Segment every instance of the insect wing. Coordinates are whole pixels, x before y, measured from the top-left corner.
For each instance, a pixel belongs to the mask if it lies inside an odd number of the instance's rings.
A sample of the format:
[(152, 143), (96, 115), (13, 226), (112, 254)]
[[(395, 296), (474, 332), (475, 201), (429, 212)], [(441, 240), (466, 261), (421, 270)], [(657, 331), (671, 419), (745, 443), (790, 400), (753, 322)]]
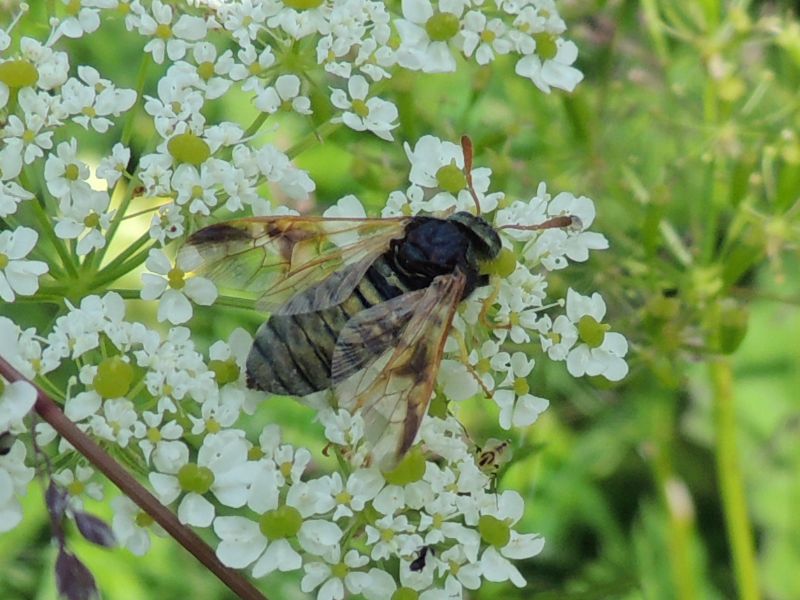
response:
[(338, 383), (334, 379), (334, 390), (341, 406), (353, 412), (360, 409), (365, 423), (365, 437), (370, 444), (373, 463), (384, 469), (393, 467), (414, 442), (422, 420), (427, 410), (452, 319), (463, 292), (466, 278), (459, 270), (452, 274), (437, 277), (426, 289), (404, 295), (399, 298), (415, 300), (410, 318), (399, 334), (397, 327), (386, 327), (382, 320), (375, 321), (375, 326), (395, 333), (397, 340), (393, 345), (384, 339), (383, 344), (393, 346), (365, 368)]
[(405, 328), (415, 313), (416, 307), (425, 294), (426, 288), (406, 293), (371, 307), (356, 314), (347, 322), (339, 334), (332, 357), (331, 366), (331, 381), (336, 385), (358, 372), (369, 367), (383, 356), (386, 351), (397, 346)]
[(350, 294), (373, 259), (387, 249), (390, 241), (403, 235), (410, 217), (379, 219), (349, 219), (289, 216), (272, 216), (240, 219), (209, 226), (194, 233), (180, 251), (186, 263), (216, 282), (219, 287), (231, 289), (249, 295), (260, 309), (274, 311), (342, 269), (347, 271), (340, 282), (321, 293), (296, 301), (288, 310), (314, 311), (338, 304)]

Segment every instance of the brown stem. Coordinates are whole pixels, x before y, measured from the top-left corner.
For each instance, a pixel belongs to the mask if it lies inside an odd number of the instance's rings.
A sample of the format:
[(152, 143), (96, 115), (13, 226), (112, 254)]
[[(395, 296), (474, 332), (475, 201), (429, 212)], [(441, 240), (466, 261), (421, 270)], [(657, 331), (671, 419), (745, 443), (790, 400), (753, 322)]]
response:
[(172, 512), (163, 505), (129, 473), (106, 452), (66, 417), (58, 405), (39, 387), (28, 380), (0, 355), (0, 375), (11, 381), (28, 381), (37, 389), (37, 399), (33, 409), (77, 450), (134, 502), (208, 569), (213, 573), (232, 591), (244, 600), (269, 600), (238, 572), (227, 567), (221, 563), (211, 547), (207, 544), (193, 531), (182, 524)]

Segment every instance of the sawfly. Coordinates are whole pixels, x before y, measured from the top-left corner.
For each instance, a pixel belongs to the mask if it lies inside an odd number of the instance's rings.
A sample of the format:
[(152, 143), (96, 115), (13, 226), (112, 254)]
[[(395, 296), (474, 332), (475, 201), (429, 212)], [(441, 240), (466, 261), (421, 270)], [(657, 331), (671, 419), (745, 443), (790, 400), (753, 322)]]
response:
[[(416, 215), (390, 218), (332, 218), (301, 216), (273, 216), (244, 218), (208, 226), (192, 234), (180, 252), (199, 253), (200, 270), (219, 285), (252, 296), (258, 309), (271, 312), (269, 319), (258, 329), (246, 363), (247, 387), (279, 395), (303, 396), (332, 388), (339, 406), (362, 415), (373, 464), (391, 469), (413, 444), (429, 404), (448, 333), (458, 305), (478, 287), (488, 284), (488, 276), (481, 274), (481, 265), (498, 257), (502, 246), (497, 230), (480, 216), (462, 210), (445, 217)], [(477, 207), (479, 202), (471, 184), (471, 143), (463, 137), (466, 180)], [(535, 228), (563, 226), (567, 219)]]

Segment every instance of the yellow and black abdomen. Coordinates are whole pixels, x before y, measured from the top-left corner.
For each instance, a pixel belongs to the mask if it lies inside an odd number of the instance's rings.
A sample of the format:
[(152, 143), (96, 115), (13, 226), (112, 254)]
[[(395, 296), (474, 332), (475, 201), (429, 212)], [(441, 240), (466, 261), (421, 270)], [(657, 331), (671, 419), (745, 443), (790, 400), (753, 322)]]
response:
[(364, 310), (404, 293), (409, 289), (404, 277), (398, 274), (392, 263), (383, 255), (374, 262), (352, 294), (341, 304), (315, 312), (290, 315), (273, 315), (257, 331), (247, 362), (248, 387), (276, 394), (302, 396), (328, 388), (330, 384), (332, 356), (339, 334), (349, 319)]

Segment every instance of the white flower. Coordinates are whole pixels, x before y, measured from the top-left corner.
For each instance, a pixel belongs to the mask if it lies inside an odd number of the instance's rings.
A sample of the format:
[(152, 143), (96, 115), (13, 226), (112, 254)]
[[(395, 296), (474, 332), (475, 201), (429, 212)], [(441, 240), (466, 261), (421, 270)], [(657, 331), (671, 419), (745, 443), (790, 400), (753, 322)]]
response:
[(37, 394), (35, 389), (28, 381), (18, 381), (7, 383), (0, 381), (0, 423), (0, 433), (11, 431), (19, 431), (23, 430), (21, 422), (22, 418), (26, 416), (35, 403)]
[(101, 483), (97, 481), (91, 481), (95, 471), (90, 466), (77, 465), (74, 470), (70, 469), (65, 469), (53, 474), (52, 479), (62, 487), (68, 494), (68, 501), (69, 507), (73, 510), (83, 510), (84, 502), (84, 496), (96, 501), (102, 500), (104, 495), (103, 487)]
[(41, 363), (42, 352), (39, 338), (34, 328), (29, 328), (24, 331), (8, 317), (0, 316), (0, 339), (3, 343), (0, 347), (0, 355), (26, 377), (33, 378), (38, 370), (33, 367), (34, 360), (37, 365)]
[(469, 560), (463, 550), (462, 545), (456, 544), (441, 554), (437, 563), (440, 575), (446, 571), (447, 575), (445, 582), (445, 588), (451, 597), (454, 596), (458, 597), (462, 595), (462, 587), (474, 590), (480, 588), (482, 569), (480, 563)]
[[(69, 15), (59, 23), (56, 33), (55, 39), (62, 34), (70, 38), (80, 38), (86, 33), (91, 33), (97, 30), (100, 24), (99, 12), (98, 8), (86, 6), (79, 6), (75, 8), (80, 10), (72, 10), (70, 0), (61, 0), (63, 4), (71, 7), (67, 9)], [(89, 4), (87, 1), (82, 4)]]
[(242, 90), (246, 92), (260, 92), (265, 89), (263, 79), (259, 76), (264, 71), (274, 64), (276, 60), (271, 47), (268, 45), (261, 49), (257, 49), (253, 46), (248, 44), (237, 52), (237, 56), (239, 63), (232, 65), (229, 75), (233, 81), (245, 81), (242, 85)]
[(216, 550), (217, 557), (228, 567), (243, 569), (257, 561), (258, 571), (254, 566), (253, 577), (260, 577), (276, 571), (284, 572), (299, 569), (303, 560), (286, 539), (277, 539), (270, 541), (261, 531), (258, 523), (244, 517), (232, 516), (219, 516), (214, 521), (214, 531), (220, 540)]
[(152, 217), (149, 233), (150, 237), (163, 245), (168, 240), (175, 239), (183, 235), (185, 218), (179, 206), (173, 203), (171, 203), (160, 208), (157, 214)]
[(0, 534), (9, 531), (17, 526), (22, 521), (22, 508), (17, 497), (26, 494), (28, 485), (33, 478), (35, 472), (33, 468), (25, 466), (25, 459), (26, 451), (25, 444), (20, 440), (16, 440), (6, 455), (0, 455)]
[(507, 26), (498, 18), (488, 19), (482, 12), (471, 10), (464, 17), (464, 27), (461, 33), (463, 40), (463, 50), (465, 55), (469, 57), (475, 54), (476, 62), (480, 65), (485, 65), (493, 60), (495, 54), (508, 54), (512, 49), (512, 43), (507, 37)]
[(456, 63), (448, 43), (455, 38), (461, 28), (460, 19), (465, 3), (460, 0), (445, 0), (437, 4), (439, 12), (435, 12), (430, 0), (402, 0), (403, 19), (393, 21), (402, 40), (396, 54), (398, 63), (405, 68), (431, 73), (451, 72), (456, 70)]
[(192, 262), (199, 259), (199, 255), (180, 254), (174, 267), (161, 249), (151, 249), (145, 266), (153, 273), (142, 273), (143, 286), (140, 297), (145, 300), (153, 300), (160, 298), (157, 317), (159, 321), (167, 320), (175, 325), (188, 321), (192, 315), (192, 307), (190, 301), (206, 306), (213, 304), (217, 297), (217, 291), (212, 282), (203, 277), (187, 277), (187, 273), (199, 265)]
[(107, 241), (102, 231), (109, 228), (115, 211), (107, 211), (110, 200), (108, 192), (93, 190), (89, 190), (79, 196), (75, 196), (71, 202), (61, 204), (65, 215), (58, 219), (54, 229), (57, 236), (63, 239), (74, 239), (79, 238), (76, 248), (76, 255), (83, 256), (93, 250), (103, 248)]
[(135, 503), (125, 496), (117, 496), (111, 502), (111, 506), (114, 512), (111, 525), (116, 540), (135, 555), (142, 556), (149, 550), (151, 542), (149, 532), (162, 536), (167, 535), (153, 520), (151, 516), (141, 510)]
[(184, 82), (177, 82), (173, 79), (165, 77), (159, 80), (157, 98), (146, 96), (145, 111), (154, 117), (154, 123), (157, 131), (163, 138), (167, 139), (188, 129), (195, 133), (201, 133), (205, 123), (205, 119), (201, 111), (205, 101), (203, 95), (198, 91), (191, 88)]
[(172, 189), (176, 192), (175, 203), (180, 206), (187, 204), (190, 213), (195, 214), (210, 215), (210, 208), (217, 206), (217, 194), (221, 191), (223, 182), (227, 179), (232, 168), (228, 162), (212, 158), (208, 158), (199, 168), (189, 164), (180, 164), (175, 168), (171, 182)]
[(90, 427), (97, 436), (115, 443), (123, 448), (127, 446), (131, 438), (134, 437), (136, 428), (140, 426), (138, 415), (132, 402), (124, 398), (108, 399), (102, 403), (102, 414), (95, 414), (90, 417)]
[(207, 99), (215, 99), (221, 97), (230, 88), (232, 81), (226, 77), (230, 72), (234, 64), (233, 57), (231, 50), (227, 50), (218, 56), (216, 47), (209, 42), (202, 41), (195, 44), (192, 49), (192, 56), (197, 66), (184, 62), (175, 63), (174, 67), (191, 79), (191, 85), (201, 90)]
[(347, 410), (341, 409), (335, 411), (327, 407), (323, 407), (318, 411), (317, 418), (325, 428), (325, 438), (336, 445), (355, 447), (359, 440), (363, 439), (364, 429), (364, 424), (363, 419), (360, 414), (354, 414)]
[(214, 475), (214, 482), (211, 487), (211, 491), (219, 501), (226, 506), (237, 508), (245, 505), (248, 498), (249, 488), (255, 469), (255, 463), (248, 460), (248, 453), (249, 445), (241, 431), (228, 429), (216, 434), (206, 435), (198, 454), (198, 466), (210, 468)]
[(42, 372), (46, 373), (56, 368), (62, 359), (69, 356), (74, 359), (99, 346), (99, 334), (104, 333), (115, 344), (123, 345), (122, 339), (126, 337), (128, 327), (124, 324), (125, 303), (116, 292), (108, 292), (102, 298), (96, 295), (88, 296), (82, 300), (79, 308), (75, 308), (68, 301), (69, 312), (59, 317), (52, 331), (48, 336), (48, 345), (42, 354)]
[(578, 52), (577, 46), (572, 42), (559, 38), (552, 42), (548, 42), (555, 45), (555, 55), (544, 58), (535, 53), (525, 56), (518, 61), (515, 67), (516, 74), (530, 79), (542, 91), (549, 93), (551, 86), (571, 92), (583, 78), (583, 72), (571, 66), (575, 62)]
[(362, 577), (362, 572), (356, 570), (368, 564), (369, 560), (366, 556), (362, 556), (356, 550), (349, 550), (341, 561), (338, 553), (327, 562), (309, 562), (304, 565), (305, 574), (301, 582), (301, 589), (304, 593), (308, 593), (319, 587), (316, 598), (320, 600), (340, 600), (344, 598), (345, 586), (350, 593), (360, 593), (364, 587), (364, 581)]
[(164, 413), (155, 413), (145, 410), (142, 414), (142, 419), (146, 428), (143, 432), (144, 436), (138, 444), (142, 452), (144, 460), (148, 462), (152, 459), (153, 463), (159, 471), (168, 471), (174, 468), (175, 461), (180, 452), (176, 450), (176, 444), (183, 434), (183, 429), (175, 420), (162, 424)]
[(317, 6), (304, 8), (298, 11), (284, 4), (279, 4), (279, 9), (269, 17), (267, 23), (270, 28), (276, 29), (280, 28), (291, 38), (297, 40), (315, 33), (326, 33), (329, 27), (328, 20), (329, 9), (327, 2)]
[(74, 137), (69, 140), (58, 144), (55, 155), (51, 153), (46, 160), (44, 172), (47, 188), (54, 197), (60, 200), (78, 199), (90, 192), (91, 188), (87, 180), (90, 174), (89, 166), (77, 158), (77, 141)]
[(11, 181), (0, 182), (0, 218), (4, 218), (16, 213), (18, 207), (21, 202), (34, 198), (33, 194), (15, 182)]
[(317, 493), (327, 486), (325, 482), (309, 487), (304, 481), (293, 484), (286, 495), (285, 502), (281, 503), (282, 475), (270, 461), (265, 460), (258, 462), (258, 471), (253, 478), (248, 506), (262, 516), (257, 522), (241, 517), (218, 517), (214, 522), (214, 529), (221, 541), (217, 548), (217, 555), (225, 565), (237, 568), (243, 568), (253, 564), (253, 577), (263, 577), (276, 570), (288, 571), (300, 568), (302, 561), (299, 553), (294, 549), (288, 540), (295, 538), (303, 550), (309, 553), (326, 556), (338, 553), (342, 532), (337, 525), (325, 520), (308, 519), (319, 509), (319, 497)]
[(337, 520), (343, 517), (349, 517), (363, 510), (367, 502), (373, 499), (382, 488), (385, 482), (379, 470), (375, 468), (357, 469), (347, 477), (347, 486), (343, 486), (341, 474), (337, 473), (331, 474), (331, 492), (336, 502), (336, 508), (332, 519)]
[(17, 294), (27, 296), (34, 294), (39, 288), (38, 278), (48, 272), (49, 268), (47, 264), (41, 261), (29, 260), (23, 260), (34, 248), (38, 239), (38, 233), (32, 229), (21, 226), (12, 231), (8, 230), (0, 232), (0, 298), (7, 302), (13, 302)]
[(570, 216), (576, 218), (580, 225), (576, 230), (570, 229), (560, 231), (566, 238), (563, 243), (565, 255), (570, 259), (577, 262), (585, 262), (588, 258), (590, 250), (607, 249), (609, 245), (607, 239), (601, 233), (586, 231), (593, 223), (595, 216), (595, 208), (592, 200), (584, 196), (576, 197), (569, 193), (561, 192), (550, 201), (547, 208), (547, 212), (550, 217), (561, 216)]
[(54, 51), (47, 43), (44, 44), (38, 40), (23, 36), (20, 42), (20, 56), (33, 64), (38, 72), (39, 76), (35, 86), (41, 90), (50, 91), (60, 86), (67, 80), (69, 68), (67, 52)]
[(256, 96), (255, 105), (259, 110), (269, 113), (274, 113), (281, 109), (292, 110), (300, 114), (311, 114), (311, 106), (310, 101), (307, 97), (300, 94), (300, 78), (290, 73), (277, 77), (274, 86), (267, 87)]
[(369, 87), (364, 77), (360, 75), (354, 75), (349, 79), (348, 84), (349, 99), (342, 89), (334, 89), (331, 96), (331, 101), (334, 106), (344, 111), (343, 115), (334, 119), (334, 122), (340, 121), (352, 129), (359, 131), (368, 130), (386, 141), (393, 141), (391, 130), (397, 127), (398, 110), (394, 104), (376, 97), (367, 98)]
[(113, 146), (111, 155), (107, 156), (101, 159), (96, 169), (96, 176), (106, 180), (109, 189), (113, 187), (126, 171), (131, 154), (130, 149), (124, 146), (120, 143), (117, 143)]
[(44, 155), (44, 151), (52, 148), (52, 140), (53, 132), (48, 129), (49, 124), (50, 101), (48, 95), (43, 92), (39, 94), (32, 89), (26, 87), (19, 91), (17, 97), (19, 108), (23, 113), (24, 121), (15, 114), (8, 115), (6, 125), (0, 131), (0, 138), (3, 142), (0, 146), (0, 179), (8, 180), (17, 177), (21, 172), (23, 165), (30, 164)]
[(529, 386), (527, 379), (534, 366), (534, 359), (528, 359), (523, 352), (516, 352), (510, 357), (509, 368), (506, 378), (494, 392), (493, 399), (500, 409), (499, 423), (502, 428), (507, 430), (513, 427), (525, 427), (532, 424), (549, 405), (549, 401), (543, 398), (537, 397), (529, 393)]
[[(405, 151), (411, 166), (409, 177), (411, 183), (424, 188), (434, 189), (439, 192), (419, 204), (422, 209), (431, 212), (442, 211), (452, 208), (459, 210), (475, 210), (475, 202), (464, 181), (464, 188), (457, 190), (443, 190), (440, 178), (451, 169), (464, 170), (464, 157), (462, 147), (453, 143), (441, 140), (434, 136), (426, 135), (419, 139), (412, 150), (409, 144), (405, 143)], [(478, 168), (472, 170), (472, 179), (474, 190), (479, 199), (482, 211), (489, 212), (495, 209), (502, 193), (486, 194), (490, 184), (489, 176), (491, 172), (488, 168)]]
[[(243, 506), (247, 500), (250, 484), (256, 470), (256, 464), (247, 460), (247, 444), (241, 433), (235, 430), (225, 430), (220, 433), (206, 436), (198, 453), (197, 463), (189, 463), (188, 450), (184, 444), (177, 442), (175, 448), (179, 453), (173, 461), (166, 465), (163, 473), (151, 472), (148, 478), (163, 502), (169, 503), (177, 499), (181, 492), (186, 492), (178, 507), (178, 518), (182, 523), (202, 527), (210, 526), (215, 516), (215, 507), (203, 495), (209, 491), (224, 505), (236, 508)], [(188, 480), (190, 489), (182, 488)]]
[(144, 46), (144, 51), (151, 53), (155, 62), (160, 64), (164, 62), (165, 51), (170, 60), (174, 61), (183, 57), (189, 45), (186, 41), (195, 41), (202, 40), (207, 35), (207, 25), (204, 19), (187, 14), (181, 15), (173, 25), (173, 7), (158, 0), (153, 0), (151, 8), (152, 16), (139, 6), (139, 15), (138, 30), (140, 34), (153, 38)]
[(71, 77), (62, 88), (62, 101), (61, 109), (73, 116), (72, 120), (87, 129), (91, 126), (96, 132), (105, 133), (114, 123), (108, 116), (117, 116), (131, 108), (136, 100), (136, 91), (129, 89), (117, 89), (111, 81), (100, 77), (99, 72), (90, 66), (80, 65), (78, 69), (78, 75), (83, 82)]
[(567, 292), (566, 306), (567, 318), (576, 325), (581, 342), (571, 349), (567, 358), (567, 368), (571, 375), (579, 377), (585, 374), (591, 376), (602, 375), (611, 381), (619, 381), (627, 375), (628, 367), (623, 357), (627, 354), (628, 346), (627, 341), (621, 334), (607, 331), (608, 326), (601, 323), (606, 311), (606, 305), (599, 293), (595, 293), (590, 297), (581, 295), (570, 288)]
[[(483, 577), (489, 581), (498, 582), (509, 580), (517, 587), (524, 587), (525, 581), (519, 571), (508, 559), (517, 560), (534, 556), (540, 552), (544, 545), (544, 540), (541, 536), (534, 534), (518, 534), (515, 530), (509, 529), (509, 541), (502, 547), (489, 546), (483, 553), (480, 559), (480, 563)], [(481, 511), (482, 516), (490, 516), (500, 521), (509, 528), (518, 522), (522, 515), (524, 508), (524, 502), (521, 496), (515, 491), (506, 491), (501, 494), (486, 499), (485, 505)]]
[(370, 556), (375, 561), (386, 559), (393, 556), (406, 554), (422, 545), (422, 537), (414, 532), (416, 528), (409, 521), (405, 515), (394, 516), (388, 515), (376, 520), (374, 525), (367, 525), (365, 529), (367, 545), (371, 547)]
[(569, 318), (564, 315), (559, 315), (553, 322), (549, 316), (545, 315), (540, 321), (540, 340), (543, 350), (547, 352), (548, 356), (551, 360), (560, 361), (566, 359), (570, 350), (578, 339), (578, 331)]

